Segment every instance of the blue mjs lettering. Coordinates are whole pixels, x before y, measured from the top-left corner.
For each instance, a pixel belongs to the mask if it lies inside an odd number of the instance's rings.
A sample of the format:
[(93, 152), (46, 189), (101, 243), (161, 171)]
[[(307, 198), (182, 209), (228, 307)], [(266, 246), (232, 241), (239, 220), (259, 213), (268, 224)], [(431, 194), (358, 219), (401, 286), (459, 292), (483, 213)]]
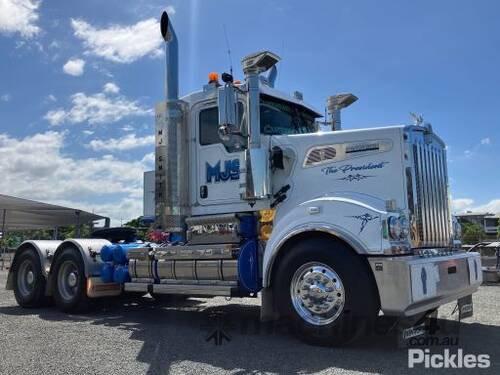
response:
[(219, 161), (213, 166), (206, 162), (206, 183), (213, 183), (224, 182), (230, 180), (239, 180), (240, 176), (240, 163), (239, 159), (235, 159), (231, 160), (224, 160), (224, 170), (221, 170), (221, 161)]

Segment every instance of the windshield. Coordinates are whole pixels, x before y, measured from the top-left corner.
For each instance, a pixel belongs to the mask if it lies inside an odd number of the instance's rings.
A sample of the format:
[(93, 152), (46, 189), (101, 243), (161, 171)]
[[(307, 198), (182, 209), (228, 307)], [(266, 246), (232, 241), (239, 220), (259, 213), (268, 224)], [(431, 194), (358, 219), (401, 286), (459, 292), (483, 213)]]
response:
[(311, 112), (297, 105), (279, 100), (262, 94), (261, 99), (260, 112), (261, 134), (274, 135), (299, 134), (316, 132), (315, 117)]

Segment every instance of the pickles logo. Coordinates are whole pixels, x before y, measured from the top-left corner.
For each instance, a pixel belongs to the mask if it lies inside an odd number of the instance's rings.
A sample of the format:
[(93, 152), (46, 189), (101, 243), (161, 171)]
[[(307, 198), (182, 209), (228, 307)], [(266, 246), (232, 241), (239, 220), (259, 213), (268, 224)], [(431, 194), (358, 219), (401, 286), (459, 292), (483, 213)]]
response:
[(240, 163), (239, 159), (235, 159), (231, 160), (224, 160), (224, 170), (221, 170), (221, 161), (219, 161), (213, 166), (206, 162), (206, 182), (207, 184), (215, 182), (215, 183), (224, 182), (230, 180), (234, 181), (240, 179)]

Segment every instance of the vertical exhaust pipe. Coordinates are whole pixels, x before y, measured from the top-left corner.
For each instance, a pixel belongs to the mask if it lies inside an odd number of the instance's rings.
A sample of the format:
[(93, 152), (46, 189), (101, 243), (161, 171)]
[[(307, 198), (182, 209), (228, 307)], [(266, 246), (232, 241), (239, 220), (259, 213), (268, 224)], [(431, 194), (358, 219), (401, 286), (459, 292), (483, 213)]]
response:
[(178, 100), (178, 85), (179, 87), (178, 78), (178, 42), (177, 37), (169, 19), (167, 12), (163, 12), (160, 23), (161, 34), (165, 42), (166, 62), (166, 78), (165, 85), (166, 99), (167, 101), (174, 100)]
[(178, 43), (176, 35), (167, 13), (163, 11), (160, 24), (161, 34), (165, 42), (166, 52), (165, 101), (156, 105), (155, 168), (155, 205), (156, 227), (171, 234), (171, 241), (183, 241), (185, 232), (185, 219), (189, 214), (189, 192), (188, 169), (189, 165), (187, 141), (187, 128), (184, 123), (185, 115), (184, 104), (179, 99), (178, 56)]

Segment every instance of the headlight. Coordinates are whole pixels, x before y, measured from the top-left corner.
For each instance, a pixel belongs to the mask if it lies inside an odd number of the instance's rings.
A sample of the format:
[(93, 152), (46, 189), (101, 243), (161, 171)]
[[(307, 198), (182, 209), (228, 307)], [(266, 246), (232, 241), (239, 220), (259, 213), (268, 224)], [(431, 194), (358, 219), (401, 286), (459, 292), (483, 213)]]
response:
[(409, 233), (409, 223), (405, 216), (399, 218), (395, 216), (390, 216), (388, 219), (388, 226), (390, 237), (394, 240), (401, 240), (407, 238)]
[(407, 238), (409, 235), (409, 222), (407, 218), (406, 217), (402, 217), (398, 220), (400, 221), (401, 231), (401, 238)]
[(388, 225), (390, 237), (395, 240), (399, 240), (401, 236), (402, 232), (401, 224), (399, 219), (398, 218), (394, 216), (390, 216), (388, 219)]

